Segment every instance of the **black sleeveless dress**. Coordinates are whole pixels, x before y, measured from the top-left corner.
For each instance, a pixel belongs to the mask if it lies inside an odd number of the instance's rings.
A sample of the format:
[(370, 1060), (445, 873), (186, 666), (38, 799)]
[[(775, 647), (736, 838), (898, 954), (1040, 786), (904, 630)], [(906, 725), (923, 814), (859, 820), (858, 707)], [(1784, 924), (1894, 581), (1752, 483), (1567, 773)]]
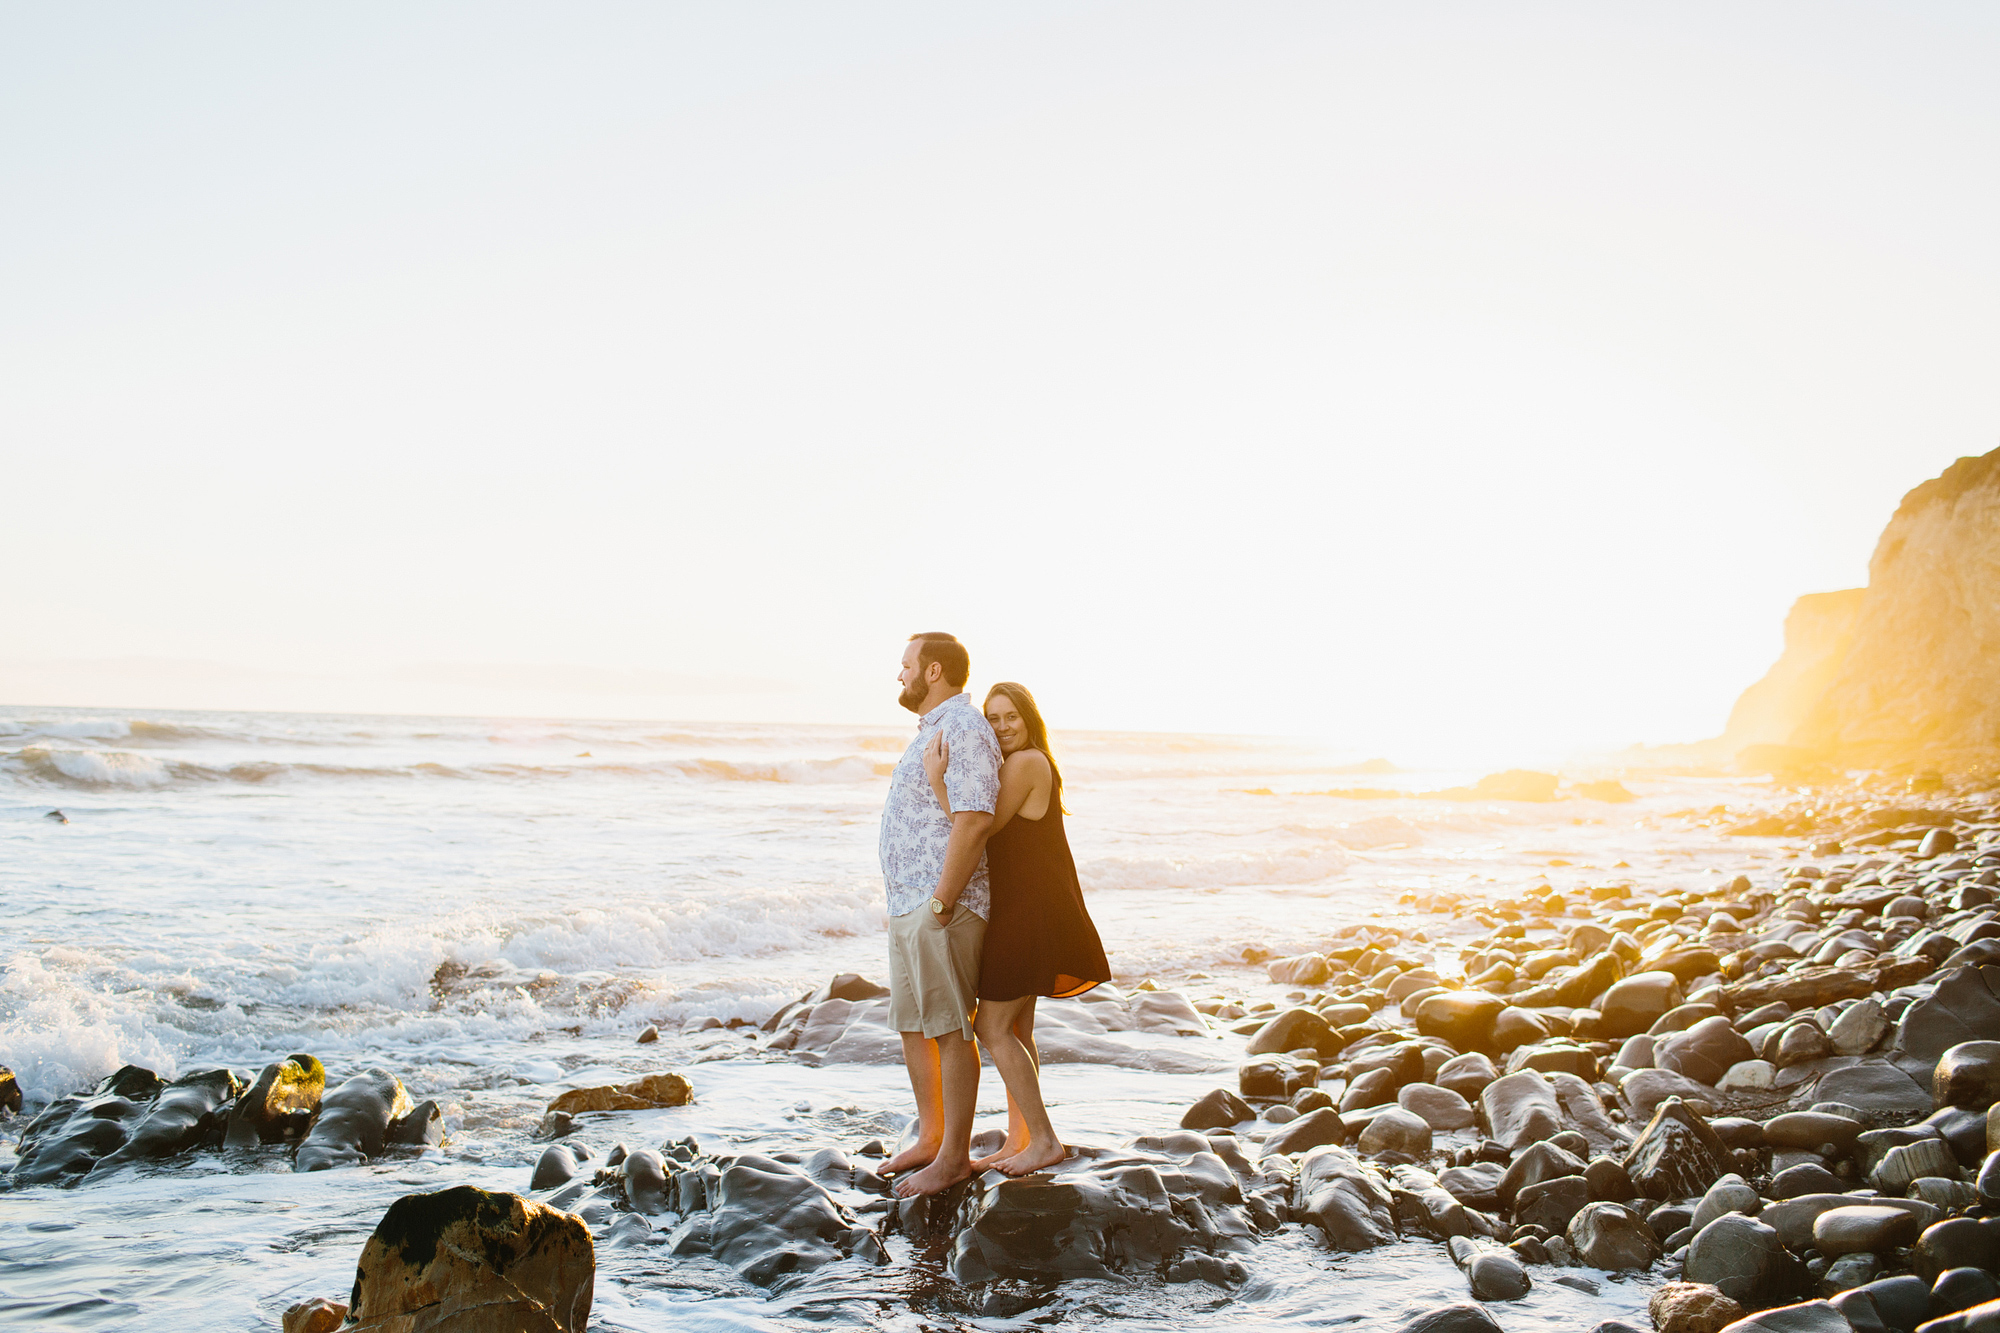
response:
[(1059, 790), (1052, 793), (1045, 816), (1035, 821), (1017, 815), (985, 844), (990, 890), (990, 913), (984, 938), (977, 996), (982, 1000), (1010, 1000), (1032, 995), (1065, 998), (1077, 996), (1112, 978), (1098, 934), (1087, 912), (1064, 827)]

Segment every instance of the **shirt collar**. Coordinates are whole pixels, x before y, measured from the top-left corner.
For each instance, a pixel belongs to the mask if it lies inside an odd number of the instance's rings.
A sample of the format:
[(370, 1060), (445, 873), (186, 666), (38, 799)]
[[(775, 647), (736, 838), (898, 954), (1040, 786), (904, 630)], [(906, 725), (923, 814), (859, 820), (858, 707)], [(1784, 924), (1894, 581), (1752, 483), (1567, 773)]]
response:
[(920, 732), (941, 722), (944, 710), (954, 705), (969, 705), (969, 693), (962, 692), (949, 698), (921, 716), (917, 725)]

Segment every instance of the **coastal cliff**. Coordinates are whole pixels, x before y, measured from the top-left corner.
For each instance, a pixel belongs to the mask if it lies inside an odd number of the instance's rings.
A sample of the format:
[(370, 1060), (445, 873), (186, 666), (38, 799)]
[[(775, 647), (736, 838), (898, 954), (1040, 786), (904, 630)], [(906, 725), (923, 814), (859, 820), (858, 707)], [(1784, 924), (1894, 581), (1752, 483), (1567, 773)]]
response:
[(1740, 697), (1722, 740), (1733, 753), (1757, 746), (1784, 746), (1795, 759), (1871, 765), (1921, 764), (1949, 768), (1988, 768), (2000, 762), (2000, 451), (1961, 460), (1907, 494), (1876, 545), (1867, 588), (1802, 597), (1787, 618), (1785, 651), (1769, 673)]

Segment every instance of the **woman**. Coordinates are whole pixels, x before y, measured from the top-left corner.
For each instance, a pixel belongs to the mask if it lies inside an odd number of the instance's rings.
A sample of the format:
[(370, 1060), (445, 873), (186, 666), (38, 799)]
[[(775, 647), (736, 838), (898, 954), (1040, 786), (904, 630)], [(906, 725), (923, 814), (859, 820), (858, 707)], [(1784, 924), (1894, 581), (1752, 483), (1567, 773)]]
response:
[[(1059, 1164), (1066, 1156), (1042, 1100), (1033, 1030), (1036, 997), (1072, 998), (1110, 979), (1110, 971), (1096, 930), (1087, 913), (1063, 824), (1061, 775), (1051, 755), (1046, 725), (1028, 689), (1005, 681), (990, 688), (983, 710), (997, 737), (1002, 756), (1000, 789), (985, 849), (992, 901), (981, 962), (975, 1032), (1002, 1076), (1009, 1096), (1009, 1133), (1000, 1151), (972, 1163), (976, 1171), (994, 1167), (1011, 1176), (1021, 1176)], [(940, 733), (925, 751), (926, 774), (941, 805), (950, 810), (943, 779), (949, 749)]]

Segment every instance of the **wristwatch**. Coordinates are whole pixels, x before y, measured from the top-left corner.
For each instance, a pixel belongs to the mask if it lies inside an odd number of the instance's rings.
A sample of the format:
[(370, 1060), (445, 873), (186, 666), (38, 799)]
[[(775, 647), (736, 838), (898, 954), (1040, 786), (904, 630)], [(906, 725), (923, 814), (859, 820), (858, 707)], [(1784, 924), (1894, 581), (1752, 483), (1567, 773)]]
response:
[(933, 914), (940, 917), (944, 914), (946, 909), (940, 900), (933, 896), (928, 900), (930, 909)]

